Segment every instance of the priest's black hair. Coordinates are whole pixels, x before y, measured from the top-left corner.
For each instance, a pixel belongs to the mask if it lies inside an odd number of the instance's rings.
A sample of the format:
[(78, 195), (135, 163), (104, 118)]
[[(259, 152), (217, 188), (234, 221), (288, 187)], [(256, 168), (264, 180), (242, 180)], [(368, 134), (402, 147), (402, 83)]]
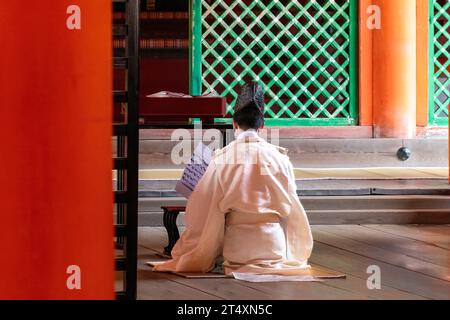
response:
[(251, 129), (257, 130), (261, 128), (264, 124), (264, 118), (257, 106), (254, 102), (252, 102), (244, 108), (235, 112), (232, 119), (236, 122), (240, 129), (245, 131)]

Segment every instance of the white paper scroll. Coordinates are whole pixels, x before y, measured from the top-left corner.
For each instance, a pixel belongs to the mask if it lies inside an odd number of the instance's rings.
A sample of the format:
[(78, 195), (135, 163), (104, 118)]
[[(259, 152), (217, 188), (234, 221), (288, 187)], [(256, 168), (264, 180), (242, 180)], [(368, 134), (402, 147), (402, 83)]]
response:
[(205, 172), (211, 160), (213, 153), (211, 149), (202, 143), (199, 143), (195, 149), (192, 157), (189, 163), (186, 167), (181, 178), (177, 183), (175, 189), (179, 194), (185, 196), (183, 197), (189, 198), (193, 191)]

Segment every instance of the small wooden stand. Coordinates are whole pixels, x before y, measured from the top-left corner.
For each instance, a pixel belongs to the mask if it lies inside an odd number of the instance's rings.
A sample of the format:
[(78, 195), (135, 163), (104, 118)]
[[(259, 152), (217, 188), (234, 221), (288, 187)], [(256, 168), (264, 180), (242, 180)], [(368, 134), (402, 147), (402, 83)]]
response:
[(164, 213), (163, 219), (165, 228), (166, 228), (168, 236), (168, 245), (164, 249), (164, 254), (171, 257), (171, 252), (175, 244), (180, 237), (178, 228), (176, 223), (179, 213), (185, 211), (187, 207), (169, 206), (162, 206)]

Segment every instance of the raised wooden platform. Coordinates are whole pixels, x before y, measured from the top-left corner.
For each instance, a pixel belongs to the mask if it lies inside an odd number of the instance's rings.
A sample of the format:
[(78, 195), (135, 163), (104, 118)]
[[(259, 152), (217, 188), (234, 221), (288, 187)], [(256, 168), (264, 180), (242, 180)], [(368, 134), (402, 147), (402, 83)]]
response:
[[(139, 228), (138, 298), (162, 300), (171, 299), (202, 300), (243, 299), (254, 300), (278, 300), (287, 299), (300, 300), (321, 299), (325, 300), (336, 299), (450, 299), (450, 225), (440, 226), (381, 226), (377, 225), (365, 226), (313, 226), (315, 245), (310, 261), (315, 264), (347, 275), (346, 279), (328, 280), (324, 282), (280, 283), (249, 283), (231, 279), (187, 279), (169, 274), (153, 273), (145, 262), (151, 259), (166, 244), (166, 236), (163, 228)], [(366, 283), (368, 277), (367, 268), (372, 265), (380, 266), (381, 272), (381, 290), (368, 290)]]
[[(322, 179), (324, 180), (296, 180), (298, 190), (297, 192), (299, 196), (346, 196), (391, 195), (431, 195), (450, 196), (450, 183), (445, 179), (406, 179), (402, 180), (390, 179), (379, 180), (357, 179), (350, 179), (340, 180), (336, 179), (330, 180)], [(150, 198), (161, 197), (165, 198), (178, 197), (175, 190), (176, 178), (169, 180), (140, 180), (140, 185), (139, 198)]]
[[(307, 213), (311, 224), (318, 225), (351, 224), (441, 224), (450, 223), (450, 186), (446, 180), (439, 179), (429, 180), (329, 180), (297, 181), (299, 197)], [(164, 180), (152, 181), (146, 180), (140, 182), (139, 220), (140, 226), (163, 226), (161, 206), (186, 206), (186, 199), (179, 197), (174, 190), (176, 180)], [(183, 213), (179, 219), (179, 224), (183, 224)]]
[[(299, 138), (296, 134), (303, 130), (312, 130), (312, 128), (282, 128), (280, 145), (289, 149), (290, 158), (296, 168), (297, 183), (300, 196), (312, 224), (411, 224), (418, 223), (435, 224), (450, 223), (450, 187), (447, 180), (448, 172), (448, 139), (441, 134), (447, 130), (422, 130), (420, 139), (373, 139), (367, 138), (315, 139)], [(140, 149), (140, 222), (140, 226), (162, 226), (161, 205), (185, 205), (185, 199), (176, 199), (177, 195), (174, 191), (175, 182), (181, 174), (184, 165), (174, 165), (171, 160), (171, 151), (178, 142), (170, 141), (170, 131), (143, 131)], [(404, 145), (412, 151), (410, 160), (400, 161), (397, 157), (397, 150)], [(345, 130), (341, 128), (320, 128), (324, 130)], [(182, 215), (179, 222), (183, 222)]]
[[(305, 139), (369, 139), (373, 138), (373, 126), (333, 127), (334, 126), (326, 127), (302, 126), (294, 126), (292, 127), (270, 127), (279, 131), (281, 139), (294, 139), (298, 138)], [(448, 127), (417, 127), (416, 132), (416, 138), (448, 138)], [(142, 130), (141, 134), (141, 138), (146, 139), (165, 139), (170, 138), (172, 130), (160, 130)]]
[[(280, 135), (279, 145), (289, 150), (288, 154), (294, 166), (298, 168), (356, 168), (379, 167), (448, 167), (448, 139), (440, 137), (435, 139), (372, 139), (368, 138), (338, 139), (327, 138), (319, 139), (295, 138)], [(179, 142), (170, 140), (170, 135), (165, 137), (151, 136), (141, 129), (140, 156), (140, 169), (168, 169), (183, 168), (183, 165), (172, 164), (171, 153), (173, 149)], [(397, 156), (397, 151), (403, 146), (409, 148), (412, 156), (406, 161), (400, 161)], [(193, 147), (195, 142), (191, 141)], [(173, 132), (170, 129), (167, 133)]]

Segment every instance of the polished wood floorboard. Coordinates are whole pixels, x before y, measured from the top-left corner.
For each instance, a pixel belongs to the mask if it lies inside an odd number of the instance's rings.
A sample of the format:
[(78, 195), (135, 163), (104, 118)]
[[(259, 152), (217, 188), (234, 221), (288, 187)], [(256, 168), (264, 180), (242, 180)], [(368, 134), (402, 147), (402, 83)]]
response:
[[(337, 299), (341, 300), (358, 299), (450, 299), (450, 225), (328, 225), (326, 226), (313, 226), (313, 234), (315, 242), (311, 263), (346, 274), (347, 279), (337, 279), (320, 282), (251, 283), (230, 279), (188, 279), (170, 274), (152, 272), (145, 262), (155, 258), (155, 253), (165, 246), (167, 239), (164, 227), (139, 228), (139, 250), (138, 299), (175, 300), (208, 300), (212, 299), (259, 300), (279, 300), (290, 299), (294, 300)], [(381, 268), (381, 289), (368, 290), (366, 282), (369, 276), (367, 269), (372, 264)]]

